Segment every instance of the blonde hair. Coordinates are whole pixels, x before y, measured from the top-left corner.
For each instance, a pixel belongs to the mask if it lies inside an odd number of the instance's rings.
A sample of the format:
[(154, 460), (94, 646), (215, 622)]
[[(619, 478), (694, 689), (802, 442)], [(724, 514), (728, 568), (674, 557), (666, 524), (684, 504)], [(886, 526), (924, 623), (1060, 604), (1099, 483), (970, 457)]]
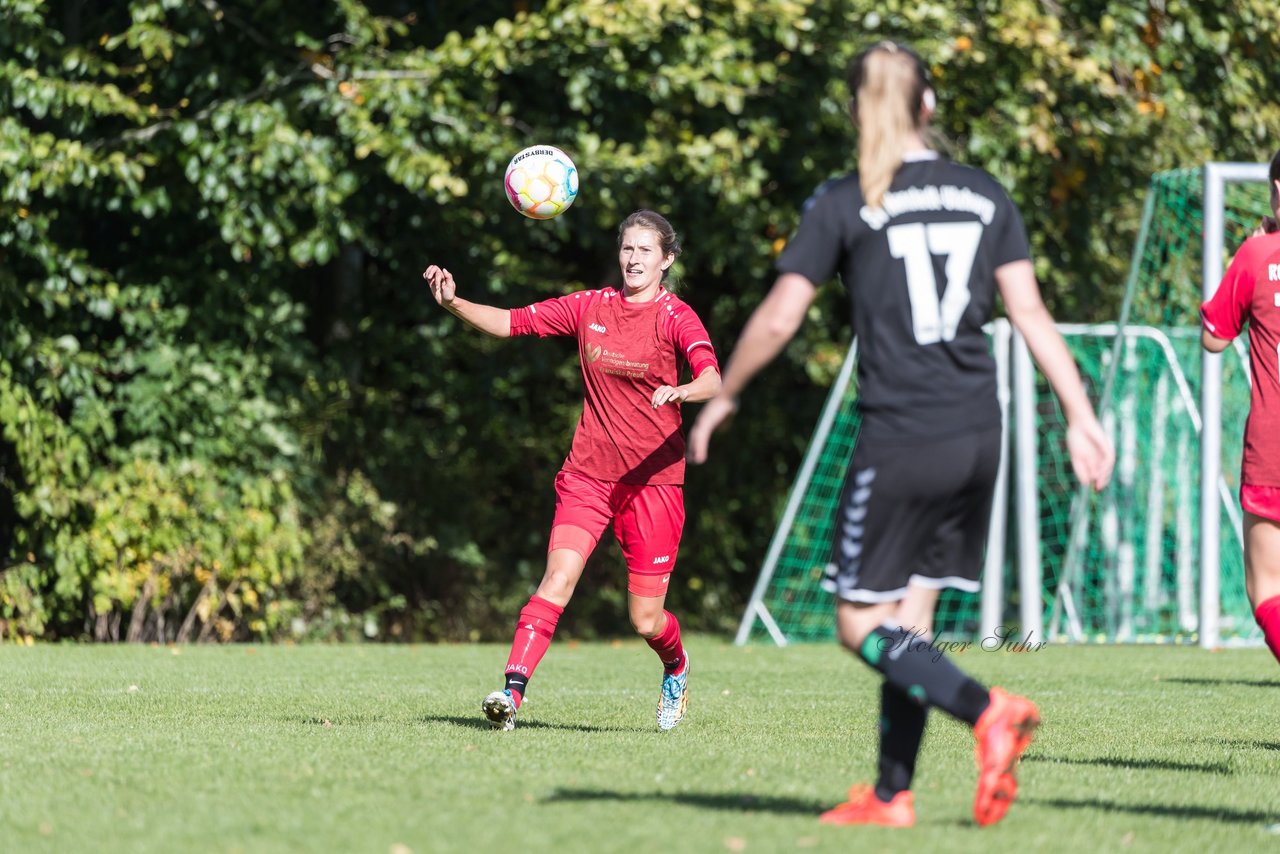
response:
[(863, 51), (850, 65), (848, 81), (852, 97), (851, 112), (855, 111), (859, 130), (858, 169), (861, 189), (867, 205), (874, 208), (880, 206), (896, 172), (901, 165), (907, 137), (922, 126), (921, 107), (929, 87), (927, 71), (920, 57), (908, 47), (892, 41), (882, 41)]

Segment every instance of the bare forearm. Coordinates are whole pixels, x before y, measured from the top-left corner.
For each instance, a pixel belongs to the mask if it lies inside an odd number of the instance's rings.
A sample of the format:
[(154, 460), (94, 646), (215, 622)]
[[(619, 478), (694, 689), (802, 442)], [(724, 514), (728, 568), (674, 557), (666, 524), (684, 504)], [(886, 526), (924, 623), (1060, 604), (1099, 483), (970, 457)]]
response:
[(510, 310), (471, 302), (456, 296), (451, 302), (442, 304), (445, 309), (471, 326), (484, 333), (495, 337), (504, 338), (510, 337), (511, 331)]
[(1025, 259), (1008, 263), (996, 269), (995, 276), (1010, 320), (1025, 339), (1032, 356), (1049, 381), (1069, 422), (1080, 419), (1081, 423), (1094, 419), (1093, 409), (1085, 390), (1076, 364), (1041, 297), (1031, 262)]
[(720, 374), (715, 368), (707, 367), (697, 378), (679, 388), (687, 393), (683, 400), (688, 403), (699, 403), (710, 399), (718, 394), (722, 386)]
[(1069, 423), (1080, 417), (1091, 416), (1093, 411), (1075, 361), (1048, 311), (1042, 306), (1012, 319), (1015, 325), (1022, 334), (1035, 361), (1047, 378), (1057, 397)]

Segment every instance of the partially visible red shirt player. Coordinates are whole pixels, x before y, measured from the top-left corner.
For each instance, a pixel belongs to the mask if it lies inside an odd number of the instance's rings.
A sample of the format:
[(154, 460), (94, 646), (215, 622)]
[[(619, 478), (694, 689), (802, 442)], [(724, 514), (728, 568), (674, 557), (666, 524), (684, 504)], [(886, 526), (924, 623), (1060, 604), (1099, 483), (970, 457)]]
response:
[(1280, 150), (1271, 159), (1269, 173), (1271, 213), (1240, 247), (1213, 296), (1201, 306), (1202, 346), (1212, 352), (1221, 352), (1248, 325), (1252, 384), (1250, 411), (1245, 425), (1240, 496), (1243, 513), (1244, 553), (1246, 591), (1256, 620), (1273, 655), (1280, 661), (1280, 227)]
[[(555, 480), (556, 504), (545, 573), (537, 590), (520, 612), (503, 688), (486, 696), (482, 710), (495, 729), (512, 730), (531, 675), (549, 646), (559, 618), (570, 599), (592, 551), (610, 522), (628, 565), (628, 606), (631, 623), (664, 663), (657, 715), (658, 728), (669, 731), (681, 721), (687, 708), (689, 663), (676, 617), (664, 608), (669, 578), (675, 570), (684, 519), (683, 492), (685, 444), (681, 428), (680, 403), (706, 401), (720, 391), (719, 365), (708, 334), (695, 312), (664, 285), (681, 246), (670, 222), (655, 212), (643, 210), (629, 215), (619, 226), (617, 247), (622, 286), (581, 291), (511, 310), (473, 303), (459, 297), (450, 271), (432, 264), (423, 274), (437, 303), (478, 330), (497, 337), (531, 336), (576, 336), (584, 381), (584, 406), (568, 456)], [(679, 385), (682, 364), (688, 364), (693, 380)]]

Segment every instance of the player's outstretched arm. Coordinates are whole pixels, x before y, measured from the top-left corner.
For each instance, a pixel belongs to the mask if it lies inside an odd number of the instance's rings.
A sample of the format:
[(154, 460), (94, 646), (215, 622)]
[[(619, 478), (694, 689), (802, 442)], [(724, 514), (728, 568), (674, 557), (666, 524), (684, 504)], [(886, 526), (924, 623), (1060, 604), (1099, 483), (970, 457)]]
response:
[(471, 326), (491, 336), (503, 338), (510, 337), (511, 331), (510, 310), (471, 302), (456, 296), (456, 285), (452, 275), (447, 269), (434, 265), (429, 265), (423, 273), (423, 278), (427, 281), (433, 297), (439, 305)]
[(711, 436), (736, 410), (738, 397), (752, 378), (775, 358), (798, 331), (816, 294), (816, 286), (805, 277), (794, 273), (785, 273), (778, 278), (768, 294), (751, 316), (726, 366), (719, 393), (703, 407), (689, 433), (686, 458), (692, 463), (701, 463), (706, 460)]
[(1100, 491), (1110, 479), (1115, 459), (1114, 447), (1098, 420), (1086, 392), (1074, 359), (1042, 300), (1031, 262), (1024, 260), (1003, 265), (994, 272), (1010, 320), (1023, 336), (1033, 357), (1050, 383), (1068, 421), (1067, 444), (1074, 471), (1078, 479)]

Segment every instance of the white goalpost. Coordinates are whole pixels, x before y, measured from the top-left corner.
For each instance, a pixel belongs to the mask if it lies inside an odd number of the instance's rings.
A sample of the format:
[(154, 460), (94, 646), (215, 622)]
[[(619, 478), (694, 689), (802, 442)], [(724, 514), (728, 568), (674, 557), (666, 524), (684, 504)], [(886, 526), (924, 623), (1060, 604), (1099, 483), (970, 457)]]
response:
[[(1220, 564), (1220, 533), (1213, 491), (1208, 486), (1219, 482), (1221, 475), (1221, 447), (1222, 355), (1205, 351), (1202, 356), (1201, 406), (1203, 427), (1201, 438), (1201, 599), (1200, 644), (1208, 649), (1220, 645), (1220, 571), (1206, 571)], [(1212, 296), (1223, 274), (1225, 189), (1228, 183), (1245, 182), (1266, 182), (1268, 167), (1264, 164), (1232, 163), (1208, 163), (1204, 171), (1204, 223), (1202, 295), (1206, 300)], [(1238, 537), (1240, 523), (1236, 521)]]

